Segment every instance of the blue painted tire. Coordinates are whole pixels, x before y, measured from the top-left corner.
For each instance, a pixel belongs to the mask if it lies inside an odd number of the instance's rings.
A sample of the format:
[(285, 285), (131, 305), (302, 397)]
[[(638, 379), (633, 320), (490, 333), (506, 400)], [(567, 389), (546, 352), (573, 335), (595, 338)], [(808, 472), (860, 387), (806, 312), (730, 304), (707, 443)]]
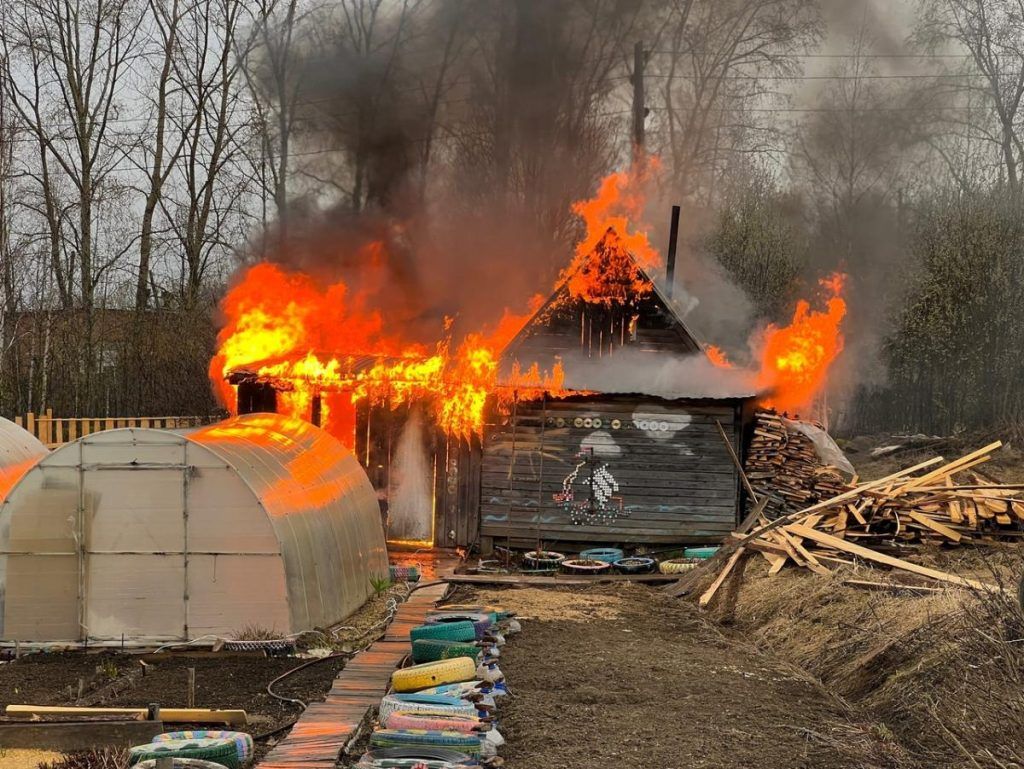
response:
[(708, 547), (700, 547), (686, 548), (684, 551), (684, 558), (708, 559), (712, 557), (718, 552), (719, 548), (718, 546), (710, 546)]
[(412, 694), (393, 694), (385, 696), (380, 703), (378, 716), (380, 720), (384, 720), (392, 713), (398, 711), (475, 716), (478, 709), (471, 703), (457, 697), (414, 693)]
[(599, 560), (611, 564), (624, 558), (624, 553), (621, 549), (615, 548), (595, 548), (582, 551), (579, 557), (584, 560)]
[(631, 557), (618, 560), (613, 565), (616, 570), (624, 574), (642, 574), (652, 572), (656, 566), (656, 562), (653, 558), (643, 557)]

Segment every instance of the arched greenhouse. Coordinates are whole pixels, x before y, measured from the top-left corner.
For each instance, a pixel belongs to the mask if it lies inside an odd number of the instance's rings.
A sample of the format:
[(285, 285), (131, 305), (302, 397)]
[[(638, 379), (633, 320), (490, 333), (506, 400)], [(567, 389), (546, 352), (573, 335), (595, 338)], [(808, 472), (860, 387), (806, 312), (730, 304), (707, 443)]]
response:
[(230, 635), (246, 627), (259, 627), (283, 635), (335, 624), (359, 608), (373, 592), (372, 578), (387, 576), (388, 564), (378, 504), (369, 480), (353, 455), (331, 436), (306, 422), (270, 414), (251, 414), (188, 432), (127, 428), (91, 434), (39, 458), (10, 489), (0, 506), (0, 639), (36, 641), (146, 641), (168, 641)]

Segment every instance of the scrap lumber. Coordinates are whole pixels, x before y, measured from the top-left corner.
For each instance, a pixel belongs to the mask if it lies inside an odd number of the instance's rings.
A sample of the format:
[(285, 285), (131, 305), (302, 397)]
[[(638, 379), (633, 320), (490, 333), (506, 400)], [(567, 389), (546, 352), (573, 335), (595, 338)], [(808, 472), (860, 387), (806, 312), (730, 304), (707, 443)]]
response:
[(929, 577), (938, 581), (947, 582), (986, 591), (998, 591), (996, 586), (916, 564), (878, 552), (869, 548), (840, 539), (801, 524), (792, 524), (786, 528), (791, 532), (820, 543), (888, 566)]
[[(37, 715), (61, 715), (80, 716), (115, 715), (127, 718), (146, 719), (149, 712), (148, 708), (117, 708), (27, 705), (10, 704), (5, 707), (6, 714)], [(247, 713), (243, 710), (227, 709), (223, 710), (176, 708), (160, 708), (159, 713), (160, 720), (166, 723), (226, 724), (233, 726), (244, 726), (247, 721)]]
[[(1014, 540), (1024, 537), (1024, 489), (1021, 484), (1003, 484), (976, 471), (978, 465), (987, 461), (1002, 444), (996, 441), (949, 461), (938, 456), (873, 481), (843, 483), (836, 493), (771, 519), (764, 504), (770, 494), (757, 489), (759, 506), (731, 536), (729, 545), (737, 549), (698, 603), (706, 607), (731, 572), (744, 551), (751, 550), (763, 554), (773, 575), (790, 564), (827, 576), (835, 568), (864, 561), (923, 576), (936, 581), (986, 591), (1000, 589), (990, 584), (923, 565), (898, 557), (922, 544), (956, 546), (964, 542), (984, 542), (1000, 538)], [(764, 442), (773, 434), (771, 425), (759, 425)], [(748, 526), (756, 517), (759, 526)]]
[(711, 601), (732, 570), (743, 555), (745, 551), (744, 546), (738, 546), (730, 557), (725, 566), (712, 584), (700, 597), (698, 601), (699, 606), (706, 607)]

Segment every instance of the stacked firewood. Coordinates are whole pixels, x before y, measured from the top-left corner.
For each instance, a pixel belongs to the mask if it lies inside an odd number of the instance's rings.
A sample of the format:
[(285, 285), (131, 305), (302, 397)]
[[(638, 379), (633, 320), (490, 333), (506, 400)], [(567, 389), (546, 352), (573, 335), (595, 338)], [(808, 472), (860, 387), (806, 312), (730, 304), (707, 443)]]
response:
[(732, 534), (733, 553), (722, 572), (700, 600), (706, 606), (744, 551), (759, 552), (770, 564), (769, 574), (775, 574), (789, 563), (822, 574), (828, 574), (837, 566), (867, 563), (886, 566), (944, 582), (981, 589), (995, 589), (990, 585), (899, 558), (924, 542), (955, 544), (970, 540), (1015, 539), (1024, 535), (1024, 484), (1001, 484), (974, 469), (988, 459), (1003, 444), (997, 441), (946, 464), (940, 456), (876, 480), (846, 485), (839, 493), (774, 519), (758, 514), (767, 500), (761, 500), (740, 530)]
[[(768, 519), (774, 519), (787, 512), (800, 509), (821, 500), (838, 494), (845, 488), (842, 476), (836, 468), (822, 463), (810, 438), (798, 431), (788, 428), (780, 416), (771, 412), (758, 412), (755, 417), (754, 430), (746, 456), (744, 468), (748, 479), (757, 496), (767, 498), (763, 513)], [(748, 511), (753, 508), (754, 501), (747, 496)]]

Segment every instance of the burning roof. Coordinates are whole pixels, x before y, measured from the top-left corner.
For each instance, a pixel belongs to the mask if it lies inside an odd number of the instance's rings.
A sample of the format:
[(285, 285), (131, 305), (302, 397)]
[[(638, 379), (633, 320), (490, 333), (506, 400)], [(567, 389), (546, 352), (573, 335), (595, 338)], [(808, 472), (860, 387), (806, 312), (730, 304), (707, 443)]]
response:
[[(704, 348), (651, 276), (662, 263), (643, 229), (633, 230), (643, 208), (642, 177), (621, 172), (605, 178), (595, 198), (573, 205), (587, 229), (549, 299), (525, 315), (506, 311), (498, 323), (455, 338), (449, 317), (435, 342), (412, 341), (388, 322), (390, 305), (370, 287), (354, 289), (344, 280), (326, 281), (267, 262), (249, 267), (221, 303), (226, 322), (218, 337), (219, 348), (210, 365), (210, 376), (229, 411), (237, 412), (237, 396), (231, 382), (246, 378), (272, 384), (279, 392), (278, 411), (308, 418), (316, 401), (323, 426), (351, 445), (355, 404), (367, 403), (392, 409), (414, 401), (428, 403), (435, 422), (449, 434), (467, 437), (482, 431), (488, 403), (506, 407), (516, 399), (565, 396), (589, 391), (646, 393), (663, 397), (749, 397), (759, 390), (772, 390), (771, 405), (793, 410), (807, 406), (823, 385), (828, 368), (843, 347), (839, 325), (845, 311), (839, 277), (822, 283), (830, 293), (825, 312), (812, 310), (808, 302), (799, 303), (790, 327), (768, 327), (757, 345), (763, 352), (759, 373), (737, 370), (717, 348)], [(378, 265), (384, 260), (382, 242), (365, 244), (369, 264)], [(624, 351), (647, 356), (631, 361)]]

